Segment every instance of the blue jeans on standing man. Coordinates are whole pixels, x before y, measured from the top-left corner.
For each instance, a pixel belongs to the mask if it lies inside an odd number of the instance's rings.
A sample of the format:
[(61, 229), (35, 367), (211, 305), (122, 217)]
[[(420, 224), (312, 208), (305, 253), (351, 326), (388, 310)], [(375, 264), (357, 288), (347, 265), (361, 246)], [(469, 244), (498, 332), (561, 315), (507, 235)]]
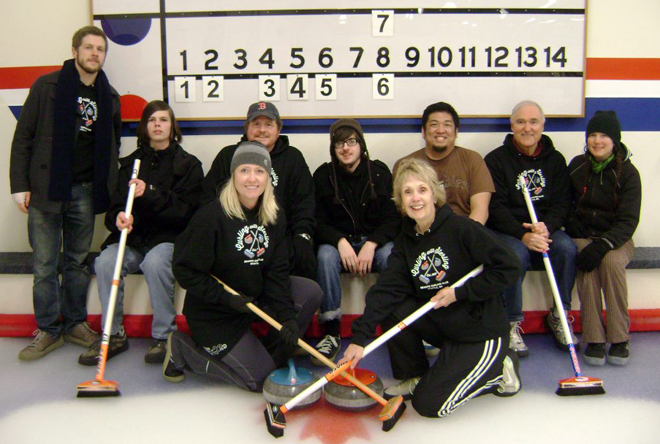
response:
[[(318, 261), (317, 276), (317, 281), (323, 291), (324, 295), (320, 311), (319, 322), (324, 322), (341, 318), (341, 289), (340, 274), (343, 268), (340, 255), (338, 249), (334, 246), (327, 244), (323, 244), (319, 246), (317, 257)], [(385, 270), (387, 266), (387, 260), (393, 247), (393, 242), (388, 242), (375, 250), (372, 266), (372, 272), (381, 272)], [(350, 242), (357, 255), (366, 241), (367, 237), (363, 237), (359, 242)]]
[[(33, 300), (35, 316), (39, 330), (48, 332), (51, 336), (56, 337), (82, 322), (87, 321), (87, 297), (90, 275), (84, 263), (90, 250), (93, 236), (95, 216), (94, 216), (92, 182), (73, 183), (71, 200), (62, 203), (61, 211), (57, 213), (46, 212), (30, 206), (28, 212), (28, 232), (30, 245), (33, 250)], [(62, 275), (61, 284), (58, 273), (59, 254), (63, 247)]]
[[(174, 244), (169, 242), (163, 242), (150, 249), (140, 249), (126, 246), (121, 274), (121, 278), (114, 310), (111, 334), (118, 334), (123, 323), (124, 305), (124, 279), (127, 274), (134, 273), (139, 270), (143, 272), (149, 291), (153, 313), (152, 330), (152, 338), (160, 340), (166, 340), (169, 333), (176, 330), (174, 301), (175, 281), (171, 266)], [(95, 270), (97, 277), (97, 285), (103, 313), (103, 325), (105, 325), (115, 265), (117, 257), (119, 244), (110, 244), (97, 258), (95, 262)]]
[[(571, 294), (577, 274), (576, 261), (577, 249), (571, 237), (561, 230), (556, 230), (550, 237), (551, 241), (548, 253), (552, 266), (564, 309), (568, 311), (571, 307)], [(495, 231), (494, 233), (514, 251), (522, 263), (522, 273), (513, 285), (503, 290), (503, 297), (508, 320), (514, 322), (523, 320), (522, 305), (522, 284), (527, 270), (544, 270), (543, 258), (541, 253), (529, 250), (522, 241), (514, 237)]]

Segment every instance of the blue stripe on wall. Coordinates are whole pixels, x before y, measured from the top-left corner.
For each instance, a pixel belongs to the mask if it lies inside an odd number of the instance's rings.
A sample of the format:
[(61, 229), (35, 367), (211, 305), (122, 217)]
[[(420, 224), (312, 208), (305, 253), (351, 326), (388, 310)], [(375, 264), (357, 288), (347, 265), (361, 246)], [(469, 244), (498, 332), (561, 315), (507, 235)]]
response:
[[(546, 132), (559, 132), (584, 131), (589, 119), (598, 110), (615, 110), (618, 115), (623, 131), (660, 131), (660, 98), (586, 98), (586, 118), (552, 118), (547, 121), (545, 127)], [(219, 120), (211, 121), (194, 120), (196, 121), (178, 121), (184, 135), (243, 135), (243, 120), (235, 121)], [(366, 133), (416, 133), (420, 131), (421, 118), (379, 118), (375, 119), (358, 119)], [(284, 134), (325, 134), (335, 119), (289, 119), (284, 121)], [(508, 118), (466, 118), (461, 120), (460, 131), (473, 133), (484, 132), (508, 132), (510, 128)], [(122, 129), (122, 136), (134, 136), (136, 132), (137, 122), (125, 122)], [(11, 112), (18, 118), (22, 106), (9, 106)]]

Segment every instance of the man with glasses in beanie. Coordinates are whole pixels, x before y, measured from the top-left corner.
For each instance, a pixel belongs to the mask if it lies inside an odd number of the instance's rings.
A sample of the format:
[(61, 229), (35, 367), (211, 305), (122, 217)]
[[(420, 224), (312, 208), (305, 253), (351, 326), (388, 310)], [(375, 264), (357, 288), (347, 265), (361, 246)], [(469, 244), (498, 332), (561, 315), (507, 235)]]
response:
[[(290, 145), (288, 137), (280, 134), (282, 127), (282, 121), (275, 105), (269, 102), (258, 102), (250, 105), (244, 126), (245, 132), (239, 143), (245, 141), (257, 141), (263, 144), (269, 151), (272, 161), (271, 178), (278, 204), (283, 208), (287, 221), (286, 237), (289, 243), (289, 256), (291, 268), (291, 274), (312, 279), (316, 277), (316, 257), (313, 244), (313, 238), (316, 225), (314, 203), (314, 188), (311, 174), (302, 154), (298, 149)], [(202, 204), (217, 199), (219, 190), (231, 175), (230, 167), (232, 157), (238, 146), (238, 144), (224, 147), (216, 157), (203, 182)]]
[[(316, 216), (318, 224), (315, 239), (319, 247), (317, 255), (318, 259), (317, 281), (325, 294), (318, 320), (325, 325), (325, 336), (317, 345), (317, 350), (332, 361), (340, 350), (341, 294), (340, 273), (344, 270), (360, 277), (372, 272), (381, 272), (385, 269), (401, 219), (392, 200), (392, 177), (388, 168), (383, 162), (370, 159), (361, 125), (354, 119), (340, 119), (330, 126), (330, 162), (322, 164), (313, 175), (316, 197)], [(321, 366), (325, 364), (312, 357), (313, 364)]]

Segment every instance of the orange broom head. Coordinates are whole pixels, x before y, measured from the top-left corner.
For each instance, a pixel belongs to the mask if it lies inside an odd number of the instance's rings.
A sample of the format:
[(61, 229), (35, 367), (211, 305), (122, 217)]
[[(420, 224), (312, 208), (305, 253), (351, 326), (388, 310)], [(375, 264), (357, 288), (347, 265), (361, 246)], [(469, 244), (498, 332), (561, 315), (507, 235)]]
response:
[(564, 396), (575, 396), (586, 395), (605, 394), (604, 385), (601, 379), (584, 376), (578, 376), (565, 379), (559, 381), (559, 387), (556, 392), (557, 395)]
[(77, 397), (103, 397), (118, 396), (120, 395), (118, 383), (113, 381), (103, 380), (95, 380), (88, 381), (80, 384), (76, 387), (78, 392)]

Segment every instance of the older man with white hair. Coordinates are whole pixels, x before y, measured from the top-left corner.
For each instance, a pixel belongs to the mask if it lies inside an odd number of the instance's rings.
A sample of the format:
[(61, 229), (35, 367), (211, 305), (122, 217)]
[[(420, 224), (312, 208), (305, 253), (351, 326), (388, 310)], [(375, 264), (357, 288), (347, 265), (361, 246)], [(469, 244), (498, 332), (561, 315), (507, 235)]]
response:
[[(517, 281), (502, 293), (511, 328), (510, 333), (510, 347), (521, 357), (527, 356), (529, 351), (522, 338), (520, 325), (523, 320), (522, 305), (522, 283), (527, 269), (543, 269), (542, 252), (547, 251), (554, 269), (564, 309), (571, 309), (571, 294), (576, 275), (576, 248), (571, 239), (562, 229), (568, 215), (571, 201), (569, 179), (565, 158), (554, 146), (549, 136), (543, 134), (545, 117), (540, 106), (533, 101), (523, 101), (515, 106), (510, 117), (512, 134), (506, 136), (503, 145), (488, 154), (485, 159), (495, 185), (496, 192), (490, 200), (488, 226), (510, 247), (514, 250), (522, 263), (522, 272)], [(558, 348), (568, 351), (567, 340), (561, 328), (558, 314), (553, 307), (546, 320)], [(524, 199), (520, 183), (522, 179), (529, 191), (539, 219), (537, 224), (532, 224)]]

